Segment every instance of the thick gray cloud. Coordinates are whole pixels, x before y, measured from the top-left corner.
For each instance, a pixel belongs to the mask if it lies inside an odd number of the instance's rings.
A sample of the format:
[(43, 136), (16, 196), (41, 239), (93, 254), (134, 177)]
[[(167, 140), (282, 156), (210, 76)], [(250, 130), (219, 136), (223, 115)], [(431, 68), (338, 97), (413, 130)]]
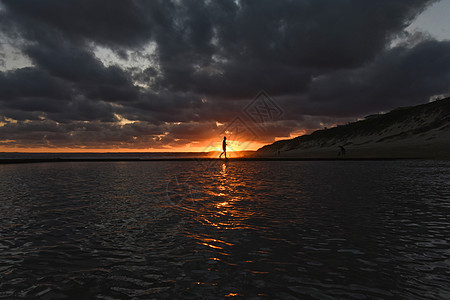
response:
[(27, 67), (27, 68), (18, 69), (13, 71), (5, 72), (0, 73), (0, 91), (1, 89), (0, 98), (1, 100), (13, 102), (15, 100), (23, 98), (36, 97), (34, 98), (40, 97), (50, 99), (58, 99), (63, 98), (70, 99), (71, 95), (70, 88), (66, 82), (56, 77), (53, 77), (45, 71), (40, 69)]
[[(390, 48), (393, 39), (408, 36), (404, 28), (434, 0), (381, 0), (377, 1), (325, 0), (272, 1), (266, 0), (169, 1), (73, 0), (0, 0), (4, 9), (0, 10), (0, 35), (25, 55), (32, 63), (30, 67), (0, 72), (0, 138), (17, 141), (17, 145), (24, 144), (41, 146), (134, 147), (140, 148), (184, 145), (213, 137), (217, 122), (230, 122), (261, 89), (266, 90), (284, 110), (283, 118), (270, 124), (259, 136), (261, 141), (268, 142), (275, 137), (287, 137), (292, 133), (303, 129), (308, 131), (335, 122), (347, 121), (377, 111), (424, 102), (432, 95), (449, 93), (450, 43), (421, 37)], [(106, 64), (98, 54), (98, 48), (111, 50), (117, 63)], [(137, 57), (143, 64), (120, 63), (119, 60), (129, 62)]]
[(431, 40), (426, 40), (411, 48), (399, 46), (387, 52), (383, 52), (370, 63), (360, 68), (340, 71), (320, 78), (311, 84), (310, 96), (311, 102), (310, 108), (312, 113), (324, 112), (328, 114), (335, 114), (351, 116), (367, 110), (371, 111), (390, 109), (393, 104), (403, 106), (422, 103), (432, 95), (450, 92), (450, 41), (439, 42)]

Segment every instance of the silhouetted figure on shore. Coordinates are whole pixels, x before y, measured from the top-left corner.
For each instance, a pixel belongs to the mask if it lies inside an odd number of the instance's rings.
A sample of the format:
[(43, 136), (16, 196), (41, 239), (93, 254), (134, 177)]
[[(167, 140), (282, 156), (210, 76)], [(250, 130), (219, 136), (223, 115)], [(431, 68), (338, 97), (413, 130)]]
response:
[(340, 149), (338, 153), (338, 156), (345, 156), (346, 152), (345, 148), (343, 146), (339, 146)]
[(227, 159), (226, 148), (227, 144), (226, 141), (226, 137), (225, 135), (222, 143), (222, 147), (223, 151), (220, 155), (219, 157), (220, 159), (223, 154), (225, 155), (225, 159)]

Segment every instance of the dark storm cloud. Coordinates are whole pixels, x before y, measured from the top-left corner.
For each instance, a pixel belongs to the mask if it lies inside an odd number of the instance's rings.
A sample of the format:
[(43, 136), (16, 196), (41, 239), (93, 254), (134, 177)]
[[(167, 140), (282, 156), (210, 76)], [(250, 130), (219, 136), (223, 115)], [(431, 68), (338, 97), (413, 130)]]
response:
[(400, 106), (422, 103), (431, 95), (450, 92), (450, 42), (439, 42), (430, 40), (421, 42), (412, 48), (400, 46), (379, 55), (372, 63), (358, 69), (342, 71), (316, 80), (311, 86), (311, 98), (310, 112), (315, 114), (320, 113), (347, 115), (351, 115), (391, 108), (393, 104)]
[[(261, 137), (264, 141), (275, 136), (288, 136), (291, 131), (302, 129), (308, 130), (373, 112), (426, 101), (429, 96), (449, 92), (449, 43), (430, 39), (389, 48), (392, 38), (408, 36), (403, 29), (434, 0), (382, 0), (376, 1), (320, 0), (277, 1), (261, 0), (172, 1), (70, 0), (0, 0), (4, 7), (0, 12), (0, 32), (29, 58), (33, 66), (0, 73), (0, 115), (20, 121), (0, 127), (3, 137), (20, 140), (20, 127), (29, 132), (23, 121), (44, 122), (58, 122), (58, 131), (33, 130), (41, 133), (39, 143), (57, 145), (95, 144), (134, 145), (175, 145), (212, 136), (202, 131), (214, 131), (216, 121), (225, 123), (242, 113), (242, 108), (263, 88), (284, 108), (284, 119), (270, 125)], [(93, 53), (98, 46), (110, 49), (123, 60), (130, 59), (131, 54), (147, 58), (149, 62), (139, 67), (106, 65)], [(150, 44), (154, 46), (154, 53), (144, 53), (143, 49)], [(90, 122), (96, 130), (83, 130), (89, 126), (84, 121)], [(138, 122), (121, 126), (124, 119)]]
[(94, 57), (92, 52), (88, 51), (73, 44), (63, 43), (56, 46), (45, 47), (41, 44), (28, 47), (24, 51), (38, 67), (47, 71), (53, 76), (72, 83), (77, 90), (90, 98), (95, 99), (113, 101), (127, 101), (138, 97), (137, 88), (134, 87), (126, 73), (120, 68), (115, 66), (105, 67), (99, 60)]
[(26, 35), (40, 40), (53, 37), (45, 35), (39, 36), (39, 29), (45, 27), (51, 29), (55, 29), (63, 33), (67, 38), (79, 40), (92, 40), (104, 44), (113, 44), (127, 46), (134, 46), (139, 44), (146, 40), (151, 31), (151, 23), (145, 12), (132, 1), (108, 0), (67, 0), (63, 1), (55, 0), (42, 0), (38, 1), (22, 0), (2, 0), (11, 16), (15, 18), (19, 18), (19, 23), (27, 25), (36, 25), (26, 29)]
[[(122, 126), (112, 123), (108, 123), (95, 121), (87, 123), (83, 122), (74, 122), (70, 124), (60, 124), (50, 120), (40, 120), (14, 123), (6, 121), (6, 125), (0, 127), (0, 136), (7, 136), (7, 140), (14, 140), (19, 145), (26, 145), (29, 147), (69, 147), (80, 148), (81, 146), (91, 148), (105, 149), (110, 148), (134, 148), (138, 149), (153, 148), (162, 148), (177, 142), (168, 137), (163, 137), (165, 128), (147, 124), (130, 124)], [(0, 120), (0, 122), (5, 122), (5, 120)], [(162, 138), (154, 138), (160, 136)]]
[(62, 80), (56, 77), (53, 77), (44, 70), (29, 67), (7, 72), (1, 72), (0, 75), (0, 99), (13, 101), (15, 99), (26, 97), (39, 97), (51, 99), (62, 99), (60, 98), (70, 99), (71, 95), (70, 87)]
[[(385, 48), (387, 41), (407, 26), (409, 20), (419, 12), (429, 1), (281, 1), (241, 1), (239, 6), (230, 1), (215, 2), (207, 7), (209, 14), (204, 15), (204, 10), (193, 9), (192, 1), (185, 1), (183, 7), (187, 13), (185, 18), (189, 20), (209, 20), (212, 25), (213, 37), (208, 44), (189, 33), (196, 29), (188, 22), (184, 23), (182, 36), (177, 30), (170, 36), (174, 42), (169, 39), (158, 40), (161, 67), (164, 74), (160, 84), (175, 89), (197, 88), (199, 92), (227, 94), (239, 93), (248, 97), (256, 93), (259, 86), (264, 86), (269, 92), (278, 94), (304, 91), (312, 73), (320, 74), (329, 70), (356, 67), (374, 58), (376, 54)], [(215, 49), (214, 53), (207, 52), (198, 52), (198, 48), (210, 49), (212, 45)], [(203, 36), (209, 36), (207, 31)]]

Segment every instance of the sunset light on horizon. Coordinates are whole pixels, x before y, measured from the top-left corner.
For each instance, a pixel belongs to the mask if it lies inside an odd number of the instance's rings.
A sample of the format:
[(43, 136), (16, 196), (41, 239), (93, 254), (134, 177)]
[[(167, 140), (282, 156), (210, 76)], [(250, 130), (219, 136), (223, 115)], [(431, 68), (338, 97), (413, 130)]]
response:
[[(0, 152), (12, 152), (35, 153), (123, 153), (137, 153), (154, 152), (158, 153), (175, 152), (221, 152), (221, 140), (212, 140), (192, 145), (188, 145), (183, 147), (173, 148), (119, 148), (73, 148), (63, 147), (59, 148), (55, 147), (28, 148), (20, 147), (22, 148), (5, 147), (0, 144)], [(235, 141), (230, 141), (229, 147), (226, 151), (231, 153), (236, 152), (236, 153), (244, 151), (254, 151), (265, 145), (264, 143), (250, 142), (251, 143), (244, 142), (246, 147), (240, 147), (242, 143)]]

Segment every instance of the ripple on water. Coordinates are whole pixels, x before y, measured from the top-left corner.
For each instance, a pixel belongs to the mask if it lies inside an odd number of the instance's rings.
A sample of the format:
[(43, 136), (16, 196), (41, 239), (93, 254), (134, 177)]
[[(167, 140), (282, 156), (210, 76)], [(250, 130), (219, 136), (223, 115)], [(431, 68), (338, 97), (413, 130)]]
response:
[(33, 297), (52, 299), (65, 297), (109, 299), (142, 298), (220, 299), (227, 297), (298, 299), (381, 299), (392, 298), (449, 299), (450, 241), (450, 166), (449, 162), (403, 161), (399, 162), (245, 162), (213, 163), (207, 168), (194, 162), (140, 162), (70, 163), (0, 166), (0, 298)]

